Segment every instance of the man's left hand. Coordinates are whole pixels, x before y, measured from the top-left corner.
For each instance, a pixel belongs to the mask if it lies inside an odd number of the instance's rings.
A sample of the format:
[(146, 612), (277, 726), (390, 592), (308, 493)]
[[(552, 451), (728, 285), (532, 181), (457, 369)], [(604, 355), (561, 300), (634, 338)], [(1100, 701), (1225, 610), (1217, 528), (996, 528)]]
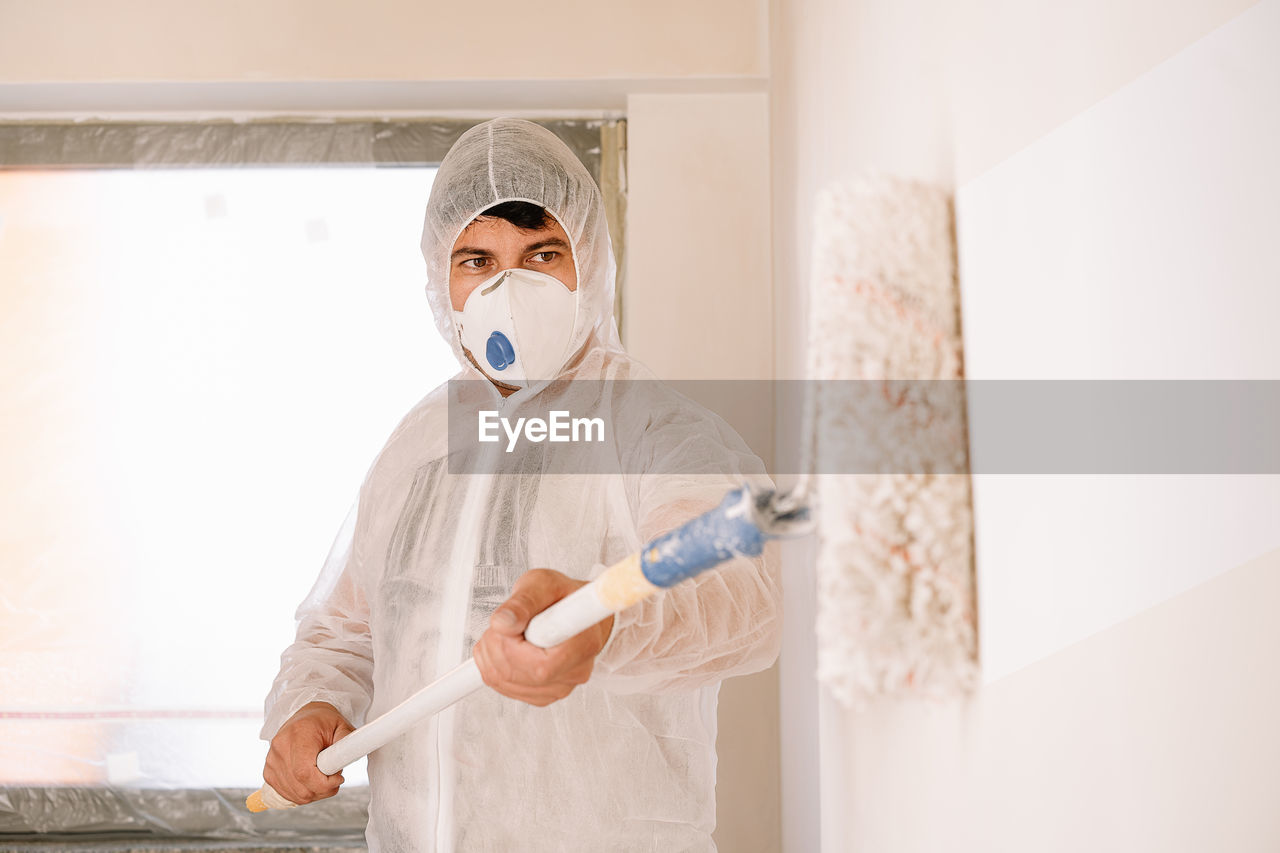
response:
[(490, 625), (473, 649), (473, 656), (486, 684), (503, 695), (538, 706), (546, 706), (569, 695), (575, 687), (586, 682), (590, 677), (596, 655), (602, 650), (610, 635), (613, 623), (612, 616), (551, 649), (542, 649), (526, 641), (522, 635), (532, 617), (587, 583), (548, 569), (535, 569), (525, 573), (516, 581), (509, 599), (498, 607), (491, 616)]

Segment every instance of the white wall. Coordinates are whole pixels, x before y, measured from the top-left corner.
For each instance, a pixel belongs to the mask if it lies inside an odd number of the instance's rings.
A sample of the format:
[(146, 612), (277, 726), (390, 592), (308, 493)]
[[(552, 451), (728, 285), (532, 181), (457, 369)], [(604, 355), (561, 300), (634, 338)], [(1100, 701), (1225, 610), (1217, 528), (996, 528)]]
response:
[(1080, 851), (1184, 853), (1215, 851), (1266, 853), (1280, 849), (1280, 811), (1275, 808), (1275, 771), (1280, 753), (1274, 722), (1280, 715), (1280, 683), (1274, 677), (1280, 630), (1273, 608), (1280, 595), (1280, 551), (1274, 551), (985, 687), (970, 703), (936, 707), (917, 702), (885, 706), (843, 719), (844, 743), (835, 746), (848, 775), (841, 831), (823, 838), (823, 851), (953, 851), (957, 853), (1076, 853)]
[[(939, 17), (929, 0), (864, 3), (835, 0), (776, 0), (771, 7), (771, 142), (773, 155), (775, 372), (780, 379), (804, 376), (807, 301), (806, 292), (812, 225), (809, 218), (815, 194), (825, 182), (851, 177), (873, 165), (913, 178), (949, 183), (952, 169), (945, 112), (941, 106), (939, 59), (916, 25), (927, 27)], [(786, 618), (786, 633), (780, 662), (783, 847), (789, 853), (810, 853), (845, 835), (850, 808), (845, 751), (850, 736), (837, 704), (816, 683), (814, 544), (802, 541), (783, 544)], [(778, 413), (776, 452), (780, 463), (795, 471), (801, 432), (800, 410), (782, 408)]]
[(772, 374), (771, 247), (767, 236), (770, 228), (770, 198), (767, 94), (760, 93), (735, 95), (632, 95), (628, 101), (628, 248), (638, 242), (645, 250), (628, 252), (628, 278), (639, 285), (624, 297), (625, 336), (630, 350), (663, 377), (685, 379), (769, 379)]
[[(1280, 269), (1267, 246), (1277, 229), (1277, 120), (1280, 5), (1225, 2), (1028, 4), (808, 0), (775, 6), (773, 52), (778, 372), (792, 375), (802, 362), (807, 213), (817, 186), (874, 166), (956, 188), (967, 365), (971, 376), (1213, 378), (1280, 376), (1280, 351), (1273, 334)], [(813, 698), (802, 711), (820, 719), (823, 850), (1273, 850), (1280, 846), (1280, 830), (1266, 807), (1260, 766), (1280, 749), (1267, 717), (1277, 705), (1273, 688), (1247, 673), (1274, 671), (1277, 647), (1263, 611), (1280, 568), (1276, 478), (980, 478), (975, 488), (982, 649), (988, 685), (970, 702), (933, 708), (905, 702), (851, 715)], [(791, 850), (805, 850), (804, 800), (790, 794), (805, 771), (784, 768), (784, 835)], [(784, 756), (798, 722), (783, 699)], [(783, 654), (783, 682), (807, 661)]]
[[(769, 379), (772, 373), (770, 203), (767, 95), (756, 93), (720, 95), (632, 95), (628, 100), (628, 266), (623, 308), (624, 336), (628, 350), (666, 380)], [(738, 853), (769, 853), (779, 846), (778, 673), (773, 667), (763, 673), (726, 681), (720, 691), (717, 792), (722, 815), (715, 837), (721, 849)], [(718, 410), (760, 454), (769, 457), (772, 443), (772, 412)]]
[[(1280, 3), (1262, 3), (1166, 60), (964, 185), (958, 190), (967, 368), (973, 378), (1280, 379), (1280, 344), (1273, 334), (1280, 315), (1280, 258), (1264, 248), (1280, 230), (1280, 163), (1273, 154), (1280, 146), (1280, 64), (1273, 49), (1280, 30)], [(989, 522), (979, 534), (984, 669), (990, 681), (1279, 545), (1280, 479), (1267, 477), (1163, 477), (1149, 478), (978, 478), (974, 509)], [(971, 426), (980, 432), (988, 413), (976, 411)]]

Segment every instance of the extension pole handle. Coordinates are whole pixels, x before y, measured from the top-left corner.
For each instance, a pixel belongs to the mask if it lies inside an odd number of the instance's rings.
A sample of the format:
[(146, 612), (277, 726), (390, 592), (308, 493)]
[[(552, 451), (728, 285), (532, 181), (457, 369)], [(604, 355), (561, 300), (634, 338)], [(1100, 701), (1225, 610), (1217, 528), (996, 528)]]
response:
[[(534, 617), (524, 632), (526, 641), (545, 649), (554, 646), (661, 590), (735, 556), (758, 556), (766, 538), (750, 513), (752, 492), (745, 486), (729, 493), (719, 506), (660, 537), (607, 569), (604, 573)], [(377, 718), (365, 724), (318, 754), (317, 767), (328, 776), (384, 745), (423, 719), (438, 713), (484, 685), (476, 663), (471, 658)], [(266, 784), (245, 801), (252, 812), (296, 806)]]
[[(474, 659), (468, 660), (412, 695), (394, 708), (350, 733), (318, 754), (316, 767), (326, 775), (331, 775), (392, 740), (420, 721), (436, 714), (483, 686), (483, 680)], [(534, 617), (524, 632), (529, 643), (545, 648), (557, 645), (658, 589), (638, 575), (638, 558), (634, 555), (613, 566), (600, 576)], [(251, 812), (296, 806), (266, 783), (245, 802)], [(605, 604), (606, 600), (622, 605), (614, 609)]]

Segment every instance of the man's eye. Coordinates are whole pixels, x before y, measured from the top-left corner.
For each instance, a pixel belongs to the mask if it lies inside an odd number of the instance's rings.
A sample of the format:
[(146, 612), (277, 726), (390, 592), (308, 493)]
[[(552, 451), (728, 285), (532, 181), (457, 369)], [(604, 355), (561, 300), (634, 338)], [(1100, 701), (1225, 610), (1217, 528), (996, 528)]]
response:
[(538, 252), (533, 257), (543, 263), (549, 263), (554, 260), (558, 253), (553, 251)]
[(481, 269), (487, 262), (487, 258), (471, 258), (462, 262), (463, 267), (470, 265), (470, 269)]

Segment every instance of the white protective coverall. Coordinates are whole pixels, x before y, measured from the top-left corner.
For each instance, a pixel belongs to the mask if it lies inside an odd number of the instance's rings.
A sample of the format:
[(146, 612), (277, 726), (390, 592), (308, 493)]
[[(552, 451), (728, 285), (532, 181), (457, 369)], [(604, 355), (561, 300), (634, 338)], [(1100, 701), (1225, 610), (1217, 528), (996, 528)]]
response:
[[(446, 464), (450, 385), (433, 390), (401, 421), (367, 475), (357, 503), (311, 593), (299, 608), (297, 641), (288, 648), (266, 704), (264, 740), (309, 701), (330, 702), (355, 726), (381, 714), (468, 657), (494, 610), (523, 571), (544, 566), (586, 580), (658, 535), (712, 507), (734, 486), (764, 477), (762, 463), (720, 418), (657, 382), (627, 383), (653, 376), (621, 348), (612, 314), (615, 266), (600, 192), (582, 164), (550, 131), (525, 121), (499, 118), (465, 132), (442, 162), (428, 201), (422, 243), (434, 320), (463, 365), (459, 378), (483, 378), (463, 355), (451, 312), (448, 257), (459, 234), (480, 212), (501, 201), (528, 200), (549, 209), (570, 237), (580, 290), (573, 354), (559, 379), (614, 381), (587, 385), (614, 414), (614, 432), (602, 446), (609, 473), (547, 473), (573, 445), (543, 443), (512, 472), (499, 444), (459, 468)], [(589, 682), (543, 709), (483, 689), (371, 755), (368, 842), (373, 851), (713, 851), (717, 694), (722, 678), (764, 669), (775, 660), (780, 640), (781, 588), (773, 558), (738, 558), (618, 614)], [(488, 408), (508, 410), (547, 388), (526, 388), (504, 401), (489, 383), (472, 382)]]

